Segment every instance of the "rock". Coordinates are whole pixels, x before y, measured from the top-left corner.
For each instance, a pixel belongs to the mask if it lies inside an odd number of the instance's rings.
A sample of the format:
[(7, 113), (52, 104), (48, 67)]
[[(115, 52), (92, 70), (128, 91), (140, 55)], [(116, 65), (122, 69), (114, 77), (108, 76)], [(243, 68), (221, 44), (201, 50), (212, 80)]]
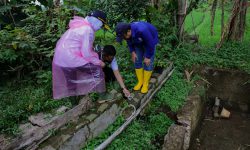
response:
[(62, 135), (61, 137), (63, 142), (68, 140), (71, 136), (67, 134), (68, 135)]
[(41, 149), (38, 150), (57, 150), (50, 145), (45, 147)]
[(118, 107), (117, 104), (113, 104), (111, 108), (107, 110), (97, 118), (91, 123), (89, 125), (90, 130), (91, 134), (90, 136), (92, 137), (96, 137), (97, 136), (102, 132), (111, 124), (115, 121), (119, 113), (120, 112)]
[(94, 120), (97, 116), (97, 114), (91, 114), (85, 118), (90, 121), (90, 122)]
[(98, 112), (102, 112), (108, 108), (106, 107), (110, 106), (106, 103), (105, 103), (101, 105), (100, 106), (97, 111)]
[(90, 99), (86, 99), (84, 102), (74, 107), (68, 111), (61, 115), (57, 116), (54, 116), (57, 118), (48, 124), (42, 127), (37, 127), (37, 129), (32, 131), (33, 132), (28, 132), (17, 137), (12, 140), (11, 143), (8, 144), (0, 145), (1, 150), (2, 149), (25, 149), (25, 147), (29, 147), (31, 149), (35, 149), (35, 147), (34, 142), (38, 143), (43, 141), (47, 139), (52, 135), (48, 134), (52, 131), (56, 131), (61, 127), (70, 122), (71, 119), (72, 121), (72, 118), (77, 118), (91, 108), (90, 103)]
[(150, 81), (150, 83), (155, 84), (157, 80), (155, 78), (151, 78)]
[(62, 106), (58, 109), (57, 109), (56, 113), (59, 114), (61, 114), (67, 111), (68, 109), (69, 111), (69, 108), (65, 106)]
[(145, 95), (143, 94), (142, 94), (141, 92), (137, 94), (139, 99), (140, 99)]
[(248, 112), (248, 105), (246, 104), (239, 104), (239, 106), (241, 110), (241, 111), (246, 112)]
[(66, 142), (62, 145), (60, 146), (59, 150), (79, 150), (84, 146), (84, 142), (85, 144), (88, 138), (90, 133), (87, 126), (85, 126), (85, 127), (79, 130), (75, 133), (73, 137), (72, 137)]
[(78, 130), (87, 124), (89, 121), (86, 120), (78, 124), (75, 128), (77, 130)]
[(118, 100), (122, 99), (123, 97), (121, 93), (118, 93), (115, 98)]
[(39, 128), (38, 126), (34, 126), (30, 123), (24, 123), (26, 124), (21, 124), (19, 127), (20, 131), (21, 129), (22, 134), (28, 134), (32, 132), (33, 132)]
[(115, 89), (114, 89), (110, 91), (110, 94), (114, 95), (118, 93)]
[(33, 115), (28, 118), (31, 123), (35, 125), (37, 125), (41, 127), (44, 126), (52, 121), (53, 121), (52, 116), (53, 115), (49, 114), (38, 113), (37, 115)]
[(183, 150), (183, 144), (185, 133), (186, 132), (185, 127), (181, 126), (179, 126), (174, 124), (172, 125), (171, 125), (168, 131), (168, 133), (165, 137), (164, 140), (164, 144), (162, 150)]
[(135, 97), (135, 98), (132, 99), (137, 103), (141, 102), (140, 101), (140, 99), (139, 99)]
[(157, 77), (161, 75), (158, 73), (153, 73), (152, 76), (153, 77), (157, 78)]
[(8, 143), (10, 139), (5, 137), (5, 136), (1, 134), (0, 137), (0, 150), (4, 149), (3, 148), (2, 145), (4, 145)]
[(0, 143), (4, 142), (5, 140), (4, 135), (0, 135)]

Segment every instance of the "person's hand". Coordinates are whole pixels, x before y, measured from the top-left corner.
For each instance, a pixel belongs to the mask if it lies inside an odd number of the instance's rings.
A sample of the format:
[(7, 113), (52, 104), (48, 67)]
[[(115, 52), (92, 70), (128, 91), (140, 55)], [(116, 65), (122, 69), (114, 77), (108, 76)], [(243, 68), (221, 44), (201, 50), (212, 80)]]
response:
[(125, 88), (123, 88), (123, 92), (126, 97), (130, 96), (132, 94)]
[(101, 67), (104, 68), (105, 66), (105, 64), (102, 60), (101, 62)]
[(151, 60), (145, 57), (144, 60), (144, 64), (145, 62), (146, 66), (149, 66), (151, 61)]
[(131, 53), (133, 63), (135, 63), (135, 62), (137, 58), (137, 56), (135, 52), (133, 50), (132, 55)]

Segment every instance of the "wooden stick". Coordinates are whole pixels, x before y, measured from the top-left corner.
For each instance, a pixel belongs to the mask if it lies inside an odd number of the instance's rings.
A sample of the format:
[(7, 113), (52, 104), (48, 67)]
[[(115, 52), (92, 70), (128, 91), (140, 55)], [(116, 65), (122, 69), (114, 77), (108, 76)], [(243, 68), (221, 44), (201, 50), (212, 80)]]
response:
[(106, 148), (122, 131), (138, 116), (143, 109), (150, 101), (153, 96), (161, 87), (167, 80), (172, 74), (174, 70), (173, 68), (172, 70), (168, 75), (162, 82), (154, 91), (149, 97), (146, 102), (139, 107), (136, 111), (136, 112), (131, 115), (124, 124), (109, 137), (101, 144), (96, 148), (94, 149), (97, 150), (102, 150)]

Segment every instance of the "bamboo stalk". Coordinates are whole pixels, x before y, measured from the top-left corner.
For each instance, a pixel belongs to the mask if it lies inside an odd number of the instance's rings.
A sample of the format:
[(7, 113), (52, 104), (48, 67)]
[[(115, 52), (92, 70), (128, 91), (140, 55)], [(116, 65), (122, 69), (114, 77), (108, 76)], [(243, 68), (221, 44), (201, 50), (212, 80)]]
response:
[(96, 148), (94, 149), (97, 150), (102, 150), (106, 148), (122, 131), (138, 116), (143, 109), (151, 100), (153, 96), (158, 90), (167, 80), (172, 74), (174, 70), (173, 68), (172, 70), (168, 75), (162, 82), (154, 91), (149, 97), (146, 102), (139, 107), (136, 111), (136, 112), (131, 115), (124, 124), (109, 137), (101, 144)]

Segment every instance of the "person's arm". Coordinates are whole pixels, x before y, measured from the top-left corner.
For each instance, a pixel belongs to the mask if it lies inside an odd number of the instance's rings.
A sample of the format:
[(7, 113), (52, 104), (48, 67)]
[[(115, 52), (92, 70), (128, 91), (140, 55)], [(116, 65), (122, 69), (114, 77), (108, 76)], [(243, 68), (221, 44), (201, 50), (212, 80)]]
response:
[(111, 67), (116, 78), (120, 86), (123, 90), (123, 92), (127, 97), (130, 96), (130, 93), (127, 89), (123, 81), (123, 79), (119, 71), (117, 63), (115, 56), (113, 60), (111, 63)]
[(134, 52), (135, 50), (135, 49), (131, 41), (127, 41), (127, 44), (129, 48), (130, 53)]
[(124, 81), (123, 83), (123, 79), (119, 71), (120, 70), (117, 70), (113, 71), (116, 78), (118, 82), (123, 90), (123, 94), (124, 93), (126, 97), (130, 96), (130, 93), (125, 86)]
[(87, 60), (91, 63), (95, 65), (103, 66), (103, 62), (99, 59), (98, 54), (94, 52), (92, 48), (93, 44), (93, 39), (89, 38), (92, 37), (94, 37), (94, 32), (89, 28), (84, 28), (84, 29), (81, 41), (81, 51), (83, 58)]

